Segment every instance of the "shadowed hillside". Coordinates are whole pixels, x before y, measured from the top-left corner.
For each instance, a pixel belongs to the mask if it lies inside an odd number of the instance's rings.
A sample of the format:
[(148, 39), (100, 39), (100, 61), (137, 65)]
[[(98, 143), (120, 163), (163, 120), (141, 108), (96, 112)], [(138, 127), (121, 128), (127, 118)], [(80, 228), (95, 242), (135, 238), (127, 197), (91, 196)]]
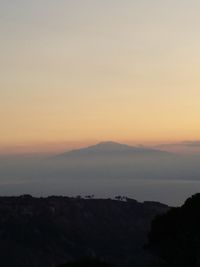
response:
[(124, 201), (96, 199), (88, 199), (61, 197), (35, 198), (28, 196), (20, 197), (0, 197), (0, 255), (2, 267), (55, 267), (57, 265), (87, 257), (97, 258), (108, 263), (116, 263), (117, 266), (143, 266), (148, 258), (147, 254), (143, 249), (152, 220), (156, 215), (167, 211), (168, 207), (158, 203), (151, 202), (139, 203), (134, 200), (128, 199)]
[(57, 266), (58, 267), (114, 267), (114, 265), (105, 263), (105, 262), (93, 259), (82, 259), (82, 260), (71, 262), (69, 262), (65, 264)]
[(194, 267), (200, 267), (200, 194), (196, 194), (187, 200), (183, 206), (179, 208), (173, 208), (169, 210), (166, 214), (159, 216), (153, 221), (150, 235), (149, 240), (149, 246), (154, 253), (160, 256), (162, 264), (158, 265), (160, 266), (173, 267), (171, 266)]

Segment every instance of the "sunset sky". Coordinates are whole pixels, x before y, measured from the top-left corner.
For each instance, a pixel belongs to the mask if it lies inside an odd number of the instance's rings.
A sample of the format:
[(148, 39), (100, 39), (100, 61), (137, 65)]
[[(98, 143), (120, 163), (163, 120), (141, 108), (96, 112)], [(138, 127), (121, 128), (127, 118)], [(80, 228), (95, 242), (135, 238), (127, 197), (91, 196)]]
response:
[(112, 140), (139, 144), (190, 141), (200, 139), (200, 7), (200, 1), (194, 0), (171, 0), (165, 1), (155, 0), (29, 0), (0, 0), (0, 149), (12, 151), (15, 147), (30, 146), (60, 148), (62, 145), (68, 147), (76, 146), (104, 140)]

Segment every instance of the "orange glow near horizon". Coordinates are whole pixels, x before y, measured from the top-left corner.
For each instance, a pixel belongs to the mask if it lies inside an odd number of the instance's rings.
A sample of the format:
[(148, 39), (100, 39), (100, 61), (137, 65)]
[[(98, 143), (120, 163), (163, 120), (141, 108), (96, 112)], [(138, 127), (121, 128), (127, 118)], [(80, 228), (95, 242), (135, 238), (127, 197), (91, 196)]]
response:
[(194, 0), (186, 1), (132, 1), (95, 0), (59, 1), (42, 1), (37, 0), (17, 3), (4, 2), (0, 3), (0, 9), (3, 15), (0, 19), (0, 32), (2, 37), (0, 47), (0, 71), (1, 75), (0, 84), (0, 153), (53, 152), (80, 147), (102, 141), (111, 140), (123, 143), (134, 144), (152, 144), (175, 143), (187, 140), (200, 140), (200, 107), (199, 103), (200, 95), (200, 77), (199, 73), (200, 59), (199, 15), (200, 9), (200, 3)]
[[(126, 144), (132, 146), (143, 146), (157, 149), (167, 151), (174, 153), (187, 154), (193, 154), (200, 153), (200, 145), (195, 146), (190, 146), (184, 145), (184, 141), (180, 142), (179, 140), (168, 140), (168, 142), (163, 141), (157, 142), (159, 141), (149, 142), (139, 142), (127, 140), (108, 140), (92, 140), (76, 141), (54, 142), (38, 143), (36, 142), (32, 143), (4, 144), (0, 144), (0, 155), (6, 155), (41, 154), (57, 154), (69, 151), (75, 149), (79, 149), (83, 148), (100, 143), (100, 142), (113, 141), (117, 143)], [(190, 141), (193, 142), (200, 142), (198, 141)]]

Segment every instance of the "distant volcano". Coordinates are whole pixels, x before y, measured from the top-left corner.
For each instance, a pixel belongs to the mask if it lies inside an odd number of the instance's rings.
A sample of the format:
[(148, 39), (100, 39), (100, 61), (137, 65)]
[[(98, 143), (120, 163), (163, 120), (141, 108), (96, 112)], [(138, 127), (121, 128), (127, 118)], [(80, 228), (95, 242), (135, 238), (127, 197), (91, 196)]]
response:
[(159, 150), (149, 148), (140, 146), (140, 147), (131, 146), (124, 144), (117, 143), (117, 142), (108, 141), (106, 142), (101, 142), (95, 145), (90, 146), (85, 148), (73, 150), (59, 155), (58, 156), (63, 158), (74, 157), (99, 157), (97, 156), (104, 157), (108, 157), (113, 156), (111, 157), (138, 156), (162, 156), (171, 155), (167, 152), (166, 152)]

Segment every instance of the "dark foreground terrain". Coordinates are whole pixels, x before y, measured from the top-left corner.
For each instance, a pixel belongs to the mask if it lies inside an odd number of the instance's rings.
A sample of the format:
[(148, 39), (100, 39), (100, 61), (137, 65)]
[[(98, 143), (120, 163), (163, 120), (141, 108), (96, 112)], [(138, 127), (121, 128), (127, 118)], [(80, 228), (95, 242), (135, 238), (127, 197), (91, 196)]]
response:
[(118, 200), (89, 199), (60, 197), (36, 198), (29, 196), (23, 196), (19, 197), (0, 197), (0, 266), (9, 267), (53, 267), (68, 262), (85, 258), (94, 258), (119, 266), (132, 266), (136, 267), (141, 266), (146, 266), (152, 256), (144, 249), (152, 219), (157, 215), (165, 213), (168, 209), (168, 207), (159, 203), (151, 202), (140, 203), (134, 200), (128, 199), (124, 201)]
[(180, 207), (170, 209), (167, 213), (158, 216), (153, 220), (148, 243), (148, 248), (155, 253), (156, 256), (161, 258), (159, 264), (151, 267), (172, 267), (176, 266), (187, 267), (200, 267), (200, 194), (196, 194), (190, 198)]

